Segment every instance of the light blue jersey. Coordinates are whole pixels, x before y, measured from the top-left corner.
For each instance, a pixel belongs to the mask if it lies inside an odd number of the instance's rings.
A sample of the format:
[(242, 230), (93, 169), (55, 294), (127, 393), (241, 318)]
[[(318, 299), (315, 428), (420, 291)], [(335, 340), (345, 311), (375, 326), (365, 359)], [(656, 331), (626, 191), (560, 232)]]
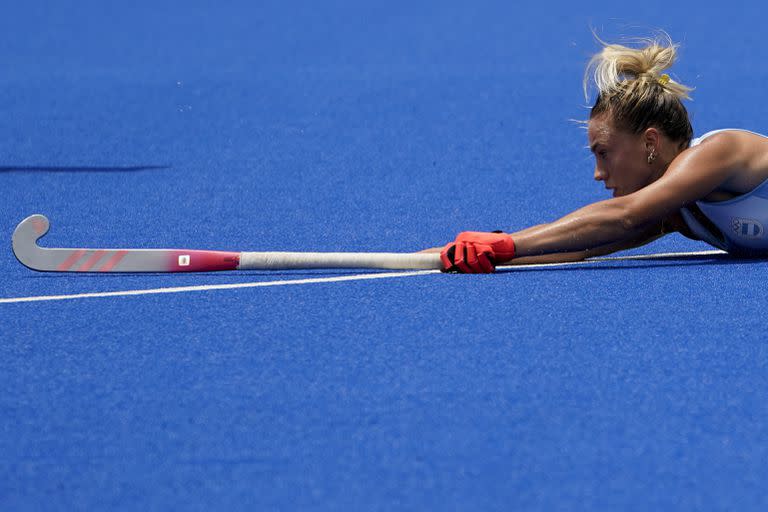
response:
[[(693, 208), (684, 208), (680, 210), (684, 220), (692, 232), (701, 239), (709, 244), (726, 251), (736, 253), (768, 253), (768, 238), (765, 231), (768, 226), (768, 179), (749, 192), (729, 200), (718, 202), (695, 201), (703, 217), (692, 212)], [(690, 146), (696, 146), (708, 137), (725, 130), (712, 131), (692, 140)]]

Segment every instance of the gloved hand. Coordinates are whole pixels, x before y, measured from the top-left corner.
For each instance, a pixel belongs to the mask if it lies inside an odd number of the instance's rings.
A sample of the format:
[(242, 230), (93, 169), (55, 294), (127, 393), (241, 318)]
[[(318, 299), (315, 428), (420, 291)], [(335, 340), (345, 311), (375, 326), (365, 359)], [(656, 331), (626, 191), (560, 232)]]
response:
[(458, 270), (465, 273), (490, 273), (494, 271), (496, 263), (504, 262), (513, 258), (515, 254), (515, 245), (511, 235), (499, 232), (461, 232), (453, 242), (447, 244), (441, 253), (441, 261), (445, 271), (453, 271)]

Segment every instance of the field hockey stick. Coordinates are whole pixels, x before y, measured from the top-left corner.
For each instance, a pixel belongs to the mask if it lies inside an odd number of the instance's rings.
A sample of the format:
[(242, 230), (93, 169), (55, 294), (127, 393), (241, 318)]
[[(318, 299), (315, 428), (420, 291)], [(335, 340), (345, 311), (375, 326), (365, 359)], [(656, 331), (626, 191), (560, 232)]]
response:
[(287, 269), (342, 268), (397, 269), (441, 269), (439, 253), (356, 253), (334, 252), (234, 252), (199, 250), (165, 249), (98, 249), (76, 248), (45, 248), (37, 245), (37, 241), (49, 231), (50, 223), (44, 215), (36, 214), (25, 218), (15, 229), (12, 240), (14, 254), (21, 263), (32, 270), (60, 272), (202, 272), (232, 270), (282, 270)]

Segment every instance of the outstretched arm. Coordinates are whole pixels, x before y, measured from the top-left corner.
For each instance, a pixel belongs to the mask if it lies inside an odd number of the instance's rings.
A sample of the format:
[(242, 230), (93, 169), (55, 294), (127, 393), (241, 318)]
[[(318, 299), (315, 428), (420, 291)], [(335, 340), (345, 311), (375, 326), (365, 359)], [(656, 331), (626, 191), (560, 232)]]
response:
[[(632, 239), (583, 250), (579, 251), (564, 252), (518, 257), (499, 264), (512, 265), (542, 264), (549, 263), (557, 263), (581, 261), (588, 258), (601, 256), (646, 245), (666, 234), (673, 232), (670, 230), (663, 230), (661, 223), (653, 225), (636, 237)], [(442, 251), (444, 247), (434, 247), (419, 252), (428, 253), (438, 253)], [(525, 232), (531, 232), (546, 225), (541, 225), (526, 229)]]

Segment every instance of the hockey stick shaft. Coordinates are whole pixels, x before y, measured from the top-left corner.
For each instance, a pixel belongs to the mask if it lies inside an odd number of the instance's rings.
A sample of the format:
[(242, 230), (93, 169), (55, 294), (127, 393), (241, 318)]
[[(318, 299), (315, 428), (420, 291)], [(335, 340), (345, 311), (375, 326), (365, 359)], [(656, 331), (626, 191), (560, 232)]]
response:
[(13, 235), (13, 251), (18, 260), (28, 268), (39, 271), (78, 272), (204, 272), (226, 270), (266, 270), (322, 268), (434, 269), (440, 269), (440, 260), (438, 254), (378, 253), (307, 253), (285, 252), (236, 252), (172, 249), (112, 249), (44, 248), (37, 245), (37, 240), (48, 232), (50, 224), (45, 216), (37, 214), (24, 219), (17, 227)]
[(239, 269), (295, 269), (328, 268), (415, 269), (441, 269), (439, 254), (421, 253), (332, 253), (268, 252), (242, 252), (240, 256)]

